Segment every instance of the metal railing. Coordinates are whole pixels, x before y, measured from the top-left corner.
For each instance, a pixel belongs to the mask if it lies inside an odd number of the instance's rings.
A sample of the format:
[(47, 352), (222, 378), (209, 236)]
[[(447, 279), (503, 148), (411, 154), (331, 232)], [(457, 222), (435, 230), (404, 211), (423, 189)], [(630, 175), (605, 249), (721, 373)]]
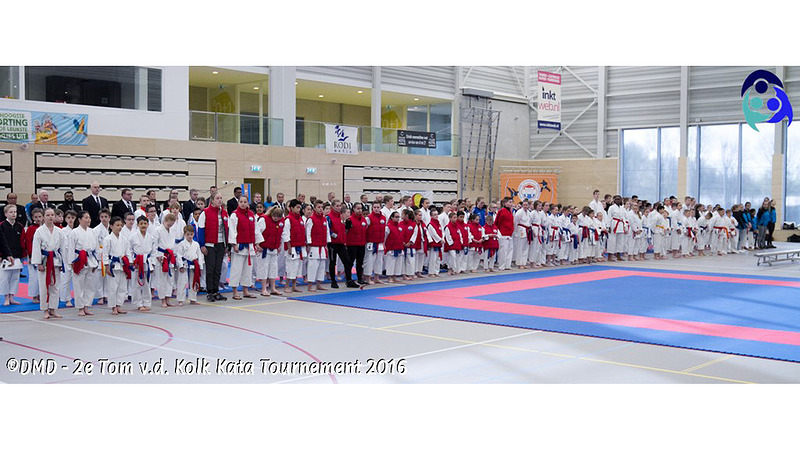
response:
[(190, 111), (190, 140), (194, 140), (283, 146), (283, 119), (261, 117), (257, 115), (220, 113), (197, 111)]

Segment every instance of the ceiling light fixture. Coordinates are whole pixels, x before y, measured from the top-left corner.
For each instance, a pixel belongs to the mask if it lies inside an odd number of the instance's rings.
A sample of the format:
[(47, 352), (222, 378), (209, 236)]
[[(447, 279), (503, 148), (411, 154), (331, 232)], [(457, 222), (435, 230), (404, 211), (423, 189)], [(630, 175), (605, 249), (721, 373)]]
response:
[(257, 90), (260, 88), (257, 86), (256, 86), (252, 89)]
[(320, 98), (324, 98), (324, 95), (321, 94), (317, 96)]
[(219, 72), (217, 71), (212, 71), (212, 74), (215, 75), (219, 74)]
[(414, 98), (414, 101), (419, 101), (419, 98)]
[(359, 94), (363, 94), (363, 91), (360, 90), (356, 92)]

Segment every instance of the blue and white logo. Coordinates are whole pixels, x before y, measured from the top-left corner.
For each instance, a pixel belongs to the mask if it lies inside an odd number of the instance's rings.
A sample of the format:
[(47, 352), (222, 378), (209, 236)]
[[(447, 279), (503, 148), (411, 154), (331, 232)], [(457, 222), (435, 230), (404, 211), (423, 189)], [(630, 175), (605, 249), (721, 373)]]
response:
[(764, 70), (756, 70), (747, 77), (742, 86), (741, 92), (743, 113), (749, 126), (755, 130), (759, 131), (755, 124), (763, 122), (777, 123), (788, 117), (788, 125), (791, 125), (793, 117), (793, 110), (782, 82), (774, 73)]
[(350, 136), (346, 134), (344, 128), (336, 124), (335, 128), (335, 132), (338, 141), (343, 142), (347, 141), (348, 140)]

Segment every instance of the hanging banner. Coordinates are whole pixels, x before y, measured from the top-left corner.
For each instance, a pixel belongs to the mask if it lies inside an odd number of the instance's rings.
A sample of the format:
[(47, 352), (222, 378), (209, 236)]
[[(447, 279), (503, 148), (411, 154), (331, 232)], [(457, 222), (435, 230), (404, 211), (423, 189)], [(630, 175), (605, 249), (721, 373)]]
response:
[[(25, 142), (40, 144), (63, 145), (87, 145), (87, 130), (88, 114), (64, 114), (51, 112), (19, 111), (0, 110), (0, 141)], [(28, 125), (23, 125), (26, 121)]]
[(404, 130), (398, 130), (397, 135), (397, 145), (403, 147), (436, 148), (436, 132), (424, 132)]
[(353, 155), (358, 154), (359, 149), (358, 138), (358, 128), (340, 125), (325, 124), (326, 136), (326, 149), (327, 153), (342, 154), (349, 154)]
[(528, 174), (508, 173), (501, 173), (499, 177), (500, 185), (500, 197), (510, 196), (516, 205), (525, 200), (533, 201), (538, 200), (546, 202), (557, 202), (557, 183), (558, 175), (553, 173), (532, 173)]
[(32, 120), (30, 112), (16, 111), (0, 111), (0, 141), (11, 142), (31, 142)]
[(413, 204), (417, 207), (421, 207), (421, 201), (424, 197), (432, 201), (433, 194), (432, 190), (421, 191), (413, 190), (400, 190), (400, 197), (406, 196), (410, 196), (413, 200)]
[(538, 71), (539, 96), (538, 97), (538, 128), (561, 130), (561, 74)]

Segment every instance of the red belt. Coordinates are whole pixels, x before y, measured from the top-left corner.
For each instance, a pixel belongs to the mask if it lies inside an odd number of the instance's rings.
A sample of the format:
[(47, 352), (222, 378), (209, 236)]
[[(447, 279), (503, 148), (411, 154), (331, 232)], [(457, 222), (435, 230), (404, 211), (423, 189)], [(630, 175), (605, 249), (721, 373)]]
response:
[(614, 228), (613, 231), (615, 234), (617, 231), (617, 227), (618, 229), (619, 224), (623, 222), (623, 220), (616, 218), (612, 218), (615, 222)]
[(128, 257), (127, 256), (123, 256), (122, 258), (122, 262), (123, 270), (126, 276), (126, 279), (130, 279), (132, 278), (132, 274), (130, 261)]
[(49, 300), (50, 294), (49, 287), (56, 284), (56, 277), (54, 263), (54, 251), (46, 252), (47, 256), (46, 265), (46, 274), (45, 289), (47, 293), (47, 297), (46, 298), (49, 306)]
[(73, 271), (76, 275), (79, 274), (88, 263), (88, 255), (86, 250), (76, 250), (77, 255), (78, 254), (77, 258), (73, 261), (72, 265)]

